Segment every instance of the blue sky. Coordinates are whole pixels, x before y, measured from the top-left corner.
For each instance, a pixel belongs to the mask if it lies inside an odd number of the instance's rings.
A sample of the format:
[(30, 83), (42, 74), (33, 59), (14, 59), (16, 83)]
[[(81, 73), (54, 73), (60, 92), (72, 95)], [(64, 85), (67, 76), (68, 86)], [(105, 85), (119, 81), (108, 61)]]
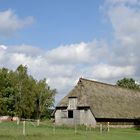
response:
[(77, 82), (80, 76), (82, 77), (114, 84), (119, 79), (126, 77), (132, 77), (138, 82), (140, 82), (140, 66), (139, 61), (140, 47), (140, 0), (39, 0), (0, 0), (0, 67), (6, 67), (15, 70), (19, 64), (27, 65), (29, 73), (38, 79), (46, 78), (48, 83), (52, 88), (56, 88), (58, 92), (56, 99), (57, 102), (70, 91)]
[(7, 43), (5, 44), (23, 44), (21, 43), (28, 44), (38, 46), (46, 49), (49, 48), (55, 47), (59, 45), (64, 44), (77, 43), (82, 41), (87, 42), (91, 41), (95, 38), (109, 38), (110, 36), (110, 29), (107, 21), (103, 21), (105, 20), (103, 12), (100, 8), (101, 5), (103, 5), (104, 0), (40, 0), (42, 1), (36, 0), (37, 1), (33, 0), (28, 1), (26, 0), (22, 1), (16, 0), (8, 1), (10, 0), (1, 0), (0, 8), (2, 12), (10, 8), (19, 18), (23, 19), (29, 16), (33, 16), (34, 20), (32, 26), (23, 29), (18, 31), (16, 37), (11, 37), (7, 39), (2, 39), (0, 40)]

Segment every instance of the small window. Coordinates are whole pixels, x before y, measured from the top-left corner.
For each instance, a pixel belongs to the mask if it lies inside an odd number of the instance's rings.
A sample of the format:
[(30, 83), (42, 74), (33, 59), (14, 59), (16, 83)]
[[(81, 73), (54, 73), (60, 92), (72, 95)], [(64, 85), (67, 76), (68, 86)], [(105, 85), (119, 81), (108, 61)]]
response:
[(73, 110), (68, 110), (68, 118), (73, 118)]

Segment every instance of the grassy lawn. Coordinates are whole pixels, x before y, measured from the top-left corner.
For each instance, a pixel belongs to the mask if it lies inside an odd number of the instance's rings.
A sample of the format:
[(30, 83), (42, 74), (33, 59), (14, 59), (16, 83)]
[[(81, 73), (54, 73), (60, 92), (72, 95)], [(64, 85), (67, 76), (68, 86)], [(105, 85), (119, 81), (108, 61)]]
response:
[(93, 139), (98, 140), (140, 140), (140, 130), (130, 129), (117, 129), (119, 128), (114, 129), (110, 129), (110, 132), (103, 132), (102, 135), (99, 131), (99, 129), (94, 129), (88, 130), (86, 131), (85, 127), (77, 128), (77, 134), (75, 134), (74, 128), (62, 127), (55, 127), (55, 132), (53, 125), (47, 122), (43, 122), (40, 126), (36, 126), (36, 124), (31, 122), (26, 122), (26, 134), (27, 135), (23, 136), (23, 129), (22, 123), (19, 125), (18, 125), (14, 122), (4, 122), (0, 123), (0, 140), (47, 140), (45, 139), (52, 140), (95, 140)]

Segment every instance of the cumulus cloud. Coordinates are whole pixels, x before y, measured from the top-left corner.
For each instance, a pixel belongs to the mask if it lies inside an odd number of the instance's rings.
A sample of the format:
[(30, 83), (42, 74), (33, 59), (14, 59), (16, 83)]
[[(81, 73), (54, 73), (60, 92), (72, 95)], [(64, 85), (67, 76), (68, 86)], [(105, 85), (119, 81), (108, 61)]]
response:
[(110, 63), (120, 65), (126, 66), (127, 65), (132, 65), (136, 67), (136, 70), (139, 66), (139, 61), (138, 63), (139, 58), (140, 48), (140, 28), (139, 30), (140, 22), (140, 1), (138, 0), (106, 0), (106, 5), (105, 5), (109, 20), (111, 23), (113, 28), (113, 32), (114, 36), (112, 46), (114, 46), (113, 50), (114, 50), (113, 58), (117, 58)]
[[(57, 89), (59, 93), (58, 95), (57, 93), (56, 100), (60, 100), (76, 83), (79, 77), (85, 77), (92, 79), (96, 79), (105, 81), (122, 76), (126, 76), (133, 75), (135, 71), (134, 67), (132, 66), (116, 66), (109, 64), (102, 64), (109, 62), (110, 57), (109, 52), (111, 56), (111, 54), (104, 43), (96, 40), (90, 43), (82, 43), (69, 45), (61, 46), (55, 49), (49, 51), (45, 51), (40, 49), (39, 48), (27, 45), (15, 46), (10, 46), (0, 45), (0, 67), (6, 67), (14, 69), (20, 64), (27, 65), (29, 70), (29, 74), (33, 75), (34, 77), (38, 79), (47, 78), (47, 80), (49, 84), (52, 88), (57, 88)], [(68, 54), (67, 55), (63, 55), (62, 51), (63, 52)], [(60, 57), (60, 52), (62, 55), (62, 57)], [(82, 48), (80, 51), (77, 49)], [(104, 57), (104, 60), (100, 59)], [(86, 54), (83, 53), (86, 52)], [(60, 58), (62, 59), (57, 59)]]
[(18, 17), (13, 10), (10, 9), (5, 11), (0, 11), (0, 35), (3, 36), (9, 36), (13, 34), (13, 33), (19, 29), (20, 29), (33, 23), (34, 19), (32, 16), (27, 17), (24, 19), (19, 19)]
[[(89, 56), (88, 55), (90, 52), (90, 48), (87, 48), (87, 44), (85, 43), (82, 43), (78, 44), (73, 44), (69, 45), (61, 46), (48, 52), (47, 54), (48, 58), (51, 61), (49, 62), (54, 61), (55, 63), (57, 59), (57, 64), (58, 62), (65, 63), (76, 63), (80, 61), (85, 62), (87, 61)], [(75, 59), (75, 60), (73, 59), (74, 57)]]
[(140, 26), (140, 12), (139, 8), (132, 8), (128, 6), (122, 5), (118, 5), (113, 7), (108, 11), (108, 14), (110, 18), (114, 31), (115, 38), (124, 46), (136, 45), (138, 42), (139, 44), (140, 30), (138, 27)]
[(95, 66), (91, 69), (91, 73), (94, 78), (100, 79), (104, 79), (104, 80), (115, 78), (115, 79), (119, 77), (128, 76), (133, 75), (135, 71), (133, 66), (122, 66), (124, 67), (118, 66), (114, 66), (106, 64), (100, 64)]
[(105, 42), (101, 40), (100, 43), (96, 40), (93, 41), (88, 43), (86, 43), (82, 42), (78, 44), (74, 44), (59, 46), (59, 47), (52, 50), (46, 53), (47, 57), (47, 58), (49, 62), (53, 63), (74, 64), (80, 64), (78, 63), (87, 64), (92, 64), (97, 63), (97, 62), (101, 57), (105, 60), (108, 55), (109, 51), (107, 47)]

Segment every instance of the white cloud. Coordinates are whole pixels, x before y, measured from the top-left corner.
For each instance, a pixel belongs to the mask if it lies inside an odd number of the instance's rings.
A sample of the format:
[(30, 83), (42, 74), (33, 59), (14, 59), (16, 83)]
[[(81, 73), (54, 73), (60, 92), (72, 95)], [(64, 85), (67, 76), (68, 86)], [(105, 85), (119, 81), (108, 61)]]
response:
[(106, 3), (109, 4), (113, 5), (120, 4), (128, 4), (135, 5), (140, 4), (140, 1), (138, 0), (106, 0)]
[(107, 79), (105, 80), (109, 79), (113, 79), (111, 78), (117, 79), (115, 78), (129, 76), (134, 74), (135, 70), (133, 66), (121, 66), (123, 67), (119, 66), (114, 66), (106, 64), (100, 64), (95, 66), (91, 69), (91, 73), (94, 78), (101, 79)]
[[(45, 51), (38, 48), (27, 45), (15, 46), (9, 46), (1, 45), (0, 48), (0, 57), (0, 66), (2, 67), (6, 67), (14, 69), (20, 64), (27, 65), (29, 70), (29, 73), (38, 79), (45, 78), (47, 78), (47, 82), (48, 81), (50, 86), (54, 88), (57, 88), (58, 92), (59, 92), (56, 97), (57, 103), (60, 98), (61, 98), (75, 85), (78, 78), (81, 77), (87, 77), (91, 79), (105, 80), (116, 79), (121, 76), (127, 76), (134, 75), (135, 70), (133, 66), (115, 66), (112, 64), (107, 64), (112, 56), (112, 52), (108, 50), (105, 42), (100, 42), (96, 40), (96, 41), (89, 43), (82, 43), (62, 46), (55, 49), (49, 51)], [(67, 53), (67, 55), (63, 55), (63, 53)], [(102, 63), (106, 63), (106, 64), (102, 64)], [(104, 60), (101, 59), (103, 58)]]
[(138, 28), (140, 25), (140, 10), (136, 8), (132, 8), (127, 6), (117, 5), (119, 6), (115, 6), (108, 11), (111, 22), (113, 26), (115, 38), (122, 43), (122, 45), (126, 46), (131, 45), (135, 45), (139, 42), (140, 33), (140, 29)]
[(13, 53), (15, 52), (19, 53), (23, 53), (27, 55), (28, 56), (38, 56), (43, 54), (45, 52), (43, 50), (39, 49), (39, 48), (34, 46), (34, 47), (30, 45), (29, 45), (21, 44), (23, 45), (19, 45), (12, 47), (13, 46), (9, 47), (9, 51)]
[(34, 19), (32, 16), (28, 17), (27, 17), (24, 19), (19, 19), (18, 17), (13, 10), (9, 9), (10, 10), (2, 11), (0, 13), (0, 35), (3, 36), (7, 36), (11, 35), (16, 31), (19, 29), (29, 25), (33, 23)]
[(59, 47), (49, 51), (46, 55), (47, 55), (47, 58), (50, 63), (69, 64), (77, 64), (81, 63), (86, 64), (92, 64), (98, 61), (99, 58), (101, 57), (105, 59), (108, 55), (108, 49), (105, 42), (103, 41), (99, 41), (95, 40), (92, 42), (86, 43), (82, 42), (78, 44), (74, 44), (59, 46)]
[[(114, 52), (113, 57), (116, 58), (111, 60), (113, 64), (122, 65), (124, 66), (129, 65), (133, 65), (137, 68), (139, 67), (138, 58), (139, 60), (140, 46), (140, 27), (140, 11), (139, 6), (140, 0), (133, 0), (135, 1), (127, 0), (117, 0), (113, 1), (111, 0), (107, 0), (106, 3), (106, 8), (108, 15), (108, 17), (112, 25), (114, 32), (113, 46), (116, 46), (113, 48)], [(114, 5), (111, 4), (113, 3)]]
[(0, 45), (0, 58), (2, 65), (5, 57), (5, 50), (8, 48), (4, 45)]
[(8, 48), (4, 45), (0, 45), (0, 50), (6, 50)]
[[(78, 44), (75, 44), (63, 46), (61, 46), (48, 52), (47, 54), (48, 60), (49, 58), (51, 62), (52, 61), (54, 60), (54, 61), (58, 60), (60, 62), (64, 63), (64, 61), (67, 63), (74, 63), (78, 61), (86, 61), (88, 57), (89, 52), (89, 48), (85, 49), (87, 45), (86, 43), (82, 43)], [(74, 58), (76, 59), (73, 59)]]
[(105, 9), (109, 20), (112, 26), (114, 37), (112, 43), (114, 53), (112, 54), (112, 58), (109, 63), (109, 64), (114, 65), (119, 67), (120, 66), (126, 67), (127, 66), (132, 66), (135, 70), (134, 74), (131, 76), (139, 80), (140, 80), (140, 71), (139, 73), (140, 66), (139, 62), (140, 46), (140, 21), (140, 0), (106, 0), (105, 5)]

